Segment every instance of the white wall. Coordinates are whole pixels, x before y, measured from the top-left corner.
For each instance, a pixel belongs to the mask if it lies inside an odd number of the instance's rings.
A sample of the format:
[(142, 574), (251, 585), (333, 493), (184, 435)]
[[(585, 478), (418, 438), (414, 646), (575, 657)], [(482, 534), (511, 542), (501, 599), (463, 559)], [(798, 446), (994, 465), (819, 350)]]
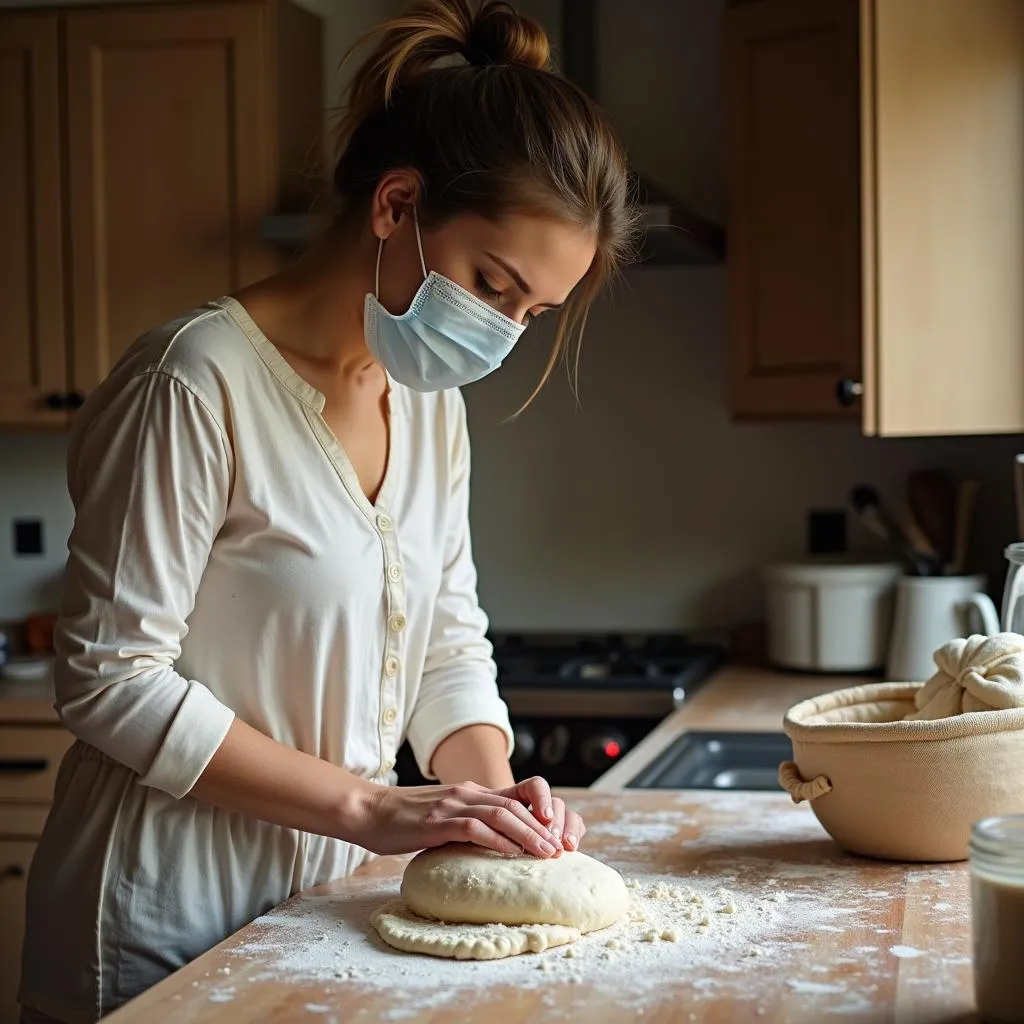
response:
[[(977, 560), (999, 585), (1002, 547), (1013, 531), (1010, 464), (1020, 438), (885, 441), (863, 439), (854, 425), (735, 425), (726, 407), (725, 292), (723, 270), (675, 268), (631, 271), (615, 299), (602, 302), (591, 317), (582, 366), (582, 409), (577, 410), (562, 377), (514, 424), (501, 424), (531, 389), (549, 343), (540, 327), (529, 331), (501, 373), (467, 390), (474, 444), (474, 527), (482, 596), (497, 628), (634, 629), (723, 624), (758, 613), (757, 568), (767, 560), (800, 553), (807, 508), (843, 506), (849, 486), (865, 479), (895, 498), (907, 469), (928, 464), (977, 475), (984, 482), (979, 509)], [(724, 213), (719, 35), (722, 0), (631, 0), (599, 0), (602, 22), (600, 97), (620, 125), (638, 165), (711, 215)], [(0, 437), (0, 619), (46, 605), (63, 558), (57, 539), (71, 523), (63, 488), (63, 440), (52, 437)], [(350, 39), (397, 4), (384, 0), (308, 1), (327, 16), (328, 74)], [(47, 516), (50, 554), (40, 561), (11, 559), (9, 519), (34, 513)], [(531, 0), (527, 6), (544, 17), (558, 8), (553, 0)]]

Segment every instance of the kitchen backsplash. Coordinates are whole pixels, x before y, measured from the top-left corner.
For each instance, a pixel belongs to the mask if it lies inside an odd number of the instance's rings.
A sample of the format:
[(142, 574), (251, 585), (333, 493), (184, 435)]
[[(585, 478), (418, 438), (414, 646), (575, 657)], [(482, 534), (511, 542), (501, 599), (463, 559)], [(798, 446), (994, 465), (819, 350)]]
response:
[[(499, 374), (466, 390), (474, 443), (473, 523), (482, 597), (498, 629), (650, 629), (728, 624), (759, 614), (758, 567), (768, 560), (801, 554), (807, 508), (843, 506), (851, 484), (867, 480), (895, 499), (910, 467), (937, 466), (981, 479), (974, 562), (997, 588), (1002, 576), (1001, 546), (1013, 535), (1011, 462), (1022, 438), (966, 438), (900, 441), (864, 439), (854, 425), (744, 425), (730, 422), (726, 401), (725, 273), (721, 268), (635, 270), (593, 312), (583, 352), (579, 409), (560, 374), (537, 402), (514, 423), (503, 423), (532, 389), (550, 344), (550, 325), (531, 328)], [(620, 125), (638, 165), (714, 217), (724, 214), (720, 40), (722, 0), (638, 1), (598, 0), (602, 27), (598, 95)], [(71, 518), (64, 480), (65, 437), (59, 435), (0, 436), (0, 620), (54, 606)], [(309, 1), (325, 19), (329, 96), (334, 94), (335, 66), (348, 44), (373, 22), (396, 8), (396, 0)], [(11, 521), (35, 516), (44, 519), (46, 552), (40, 557), (14, 557)], [(527, 0), (522, 8), (554, 25), (557, 0)], [(854, 546), (868, 541), (851, 523)]]

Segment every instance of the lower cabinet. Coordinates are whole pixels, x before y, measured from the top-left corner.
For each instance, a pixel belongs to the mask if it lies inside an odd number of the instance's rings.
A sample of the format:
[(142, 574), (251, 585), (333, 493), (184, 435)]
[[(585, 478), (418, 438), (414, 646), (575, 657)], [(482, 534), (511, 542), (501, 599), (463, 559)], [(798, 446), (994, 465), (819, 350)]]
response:
[[(14, 839), (0, 838), (0, 922), (4, 922), (0, 928), (0, 1024), (17, 1024), (19, 1014), (17, 996), (20, 972), (21, 948), (25, 917), (25, 896), (28, 871), (36, 843), (35, 839)], [(3, 828), (3, 816), (0, 810), (0, 828)]]
[(0, 701), (0, 1024), (17, 1024), (20, 1013), (17, 1001), (21, 967), (21, 954), (25, 920), (25, 900), (29, 868), (52, 801), (53, 786), (62, 757), (74, 741), (74, 736), (59, 725), (34, 722), (2, 722), (4, 701)]

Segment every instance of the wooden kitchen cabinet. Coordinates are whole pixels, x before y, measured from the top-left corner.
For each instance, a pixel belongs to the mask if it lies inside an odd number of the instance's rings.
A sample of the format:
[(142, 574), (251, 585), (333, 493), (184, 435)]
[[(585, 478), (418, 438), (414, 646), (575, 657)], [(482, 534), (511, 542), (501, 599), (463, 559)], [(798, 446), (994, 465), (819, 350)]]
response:
[(0, 14), (0, 219), (4, 227), (0, 234), (0, 420), (60, 425), (67, 414), (47, 408), (46, 396), (66, 391), (65, 324), (63, 294), (63, 261), (59, 77), (59, 24), (56, 15)]
[(323, 129), (321, 27), (318, 17), (285, 0), (225, 0), (219, 3), (153, 4), (0, 14), (0, 152), (0, 216), (16, 230), (0, 244), (0, 292), (7, 300), (0, 313), (0, 424), (24, 426), (62, 424), (139, 333), (203, 302), (252, 282), (278, 268), (279, 255), (258, 237), (262, 217), (307, 200)]
[(0, 1024), (17, 1024), (19, 1014), (17, 1000), (17, 994), (20, 977), (21, 946), (25, 920), (25, 895), (28, 872), (36, 841), (28, 839), (12, 839), (0, 837), (0, 921), (4, 922), (0, 934)]
[(1024, 6), (1017, 0), (930, 0), (926, 10), (914, 0), (758, 0), (728, 9), (726, 33), (730, 215), (729, 312), (732, 410), (738, 419), (859, 419), (865, 433), (890, 436), (1024, 432)]
[(19, 1015), (17, 1003), (25, 909), (25, 895), (28, 871), (38, 838), (42, 831), (61, 759), (74, 740), (72, 733), (56, 725), (19, 720), (17, 716), (8, 719), (7, 708), (9, 701), (0, 699), (0, 1024), (16, 1024)]

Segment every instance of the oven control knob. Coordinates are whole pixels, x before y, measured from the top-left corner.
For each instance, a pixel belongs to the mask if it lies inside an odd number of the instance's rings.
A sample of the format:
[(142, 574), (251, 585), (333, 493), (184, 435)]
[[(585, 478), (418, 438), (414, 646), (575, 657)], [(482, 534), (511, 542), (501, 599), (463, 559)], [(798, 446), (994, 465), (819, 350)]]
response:
[(531, 759), (536, 752), (536, 738), (533, 732), (528, 726), (519, 725), (513, 727), (514, 748), (510, 764), (517, 765)]
[(603, 770), (608, 768), (622, 756), (628, 747), (628, 741), (622, 733), (614, 730), (603, 732), (590, 735), (583, 743), (581, 751), (581, 757), (588, 768)]
[(569, 749), (571, 734), (566, 726), (560, 724), (555, 726), (551, 731), (545, 734), (539, 745), (540, 758), (545, 765), (554, 766), (562, 763)]

